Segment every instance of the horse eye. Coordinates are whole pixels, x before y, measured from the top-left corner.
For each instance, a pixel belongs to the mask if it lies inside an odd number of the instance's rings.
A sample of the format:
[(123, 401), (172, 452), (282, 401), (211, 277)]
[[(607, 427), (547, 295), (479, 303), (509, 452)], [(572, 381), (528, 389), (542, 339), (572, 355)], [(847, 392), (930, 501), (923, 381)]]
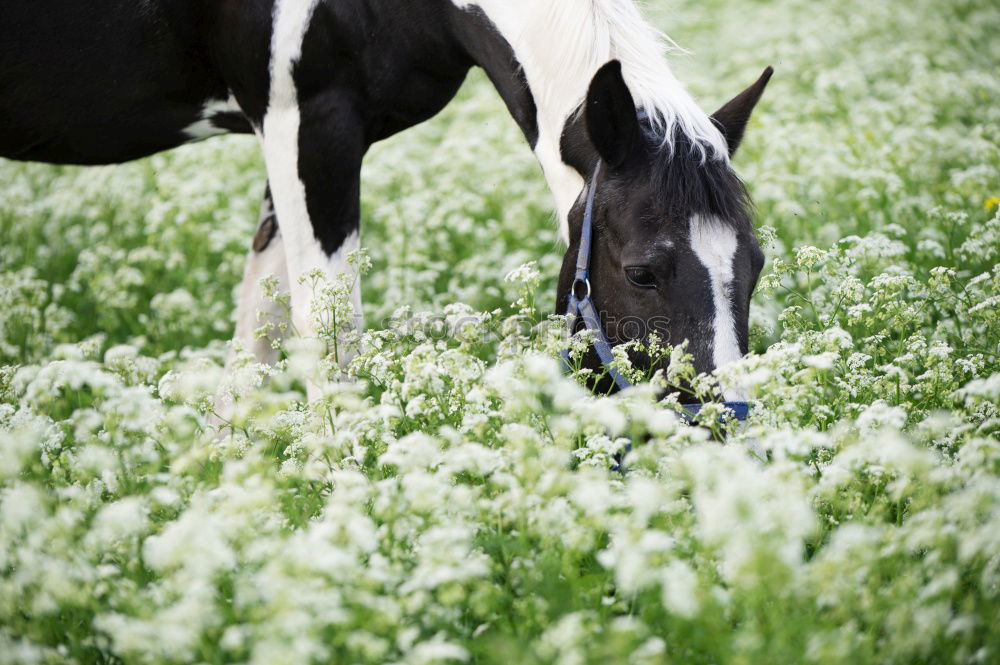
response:
[(633, 285), (641, 288), (650, 289), (656, 288), (656, 280), (654, 275), (649, 269), (642, 267), (629, 267), (625, 269), (627, 280)]

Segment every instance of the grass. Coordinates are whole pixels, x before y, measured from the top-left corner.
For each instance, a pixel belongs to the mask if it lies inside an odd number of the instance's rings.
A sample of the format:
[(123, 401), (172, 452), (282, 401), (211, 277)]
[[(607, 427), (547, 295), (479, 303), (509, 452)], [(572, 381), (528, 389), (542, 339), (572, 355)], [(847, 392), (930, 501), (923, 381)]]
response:
[[(548, 192), (533, 157), (484, 76), (472, 76), (454, 103), (436, 119), (375, 147), (365, 165), (362, 237), (373, 264), (363, 283), (368, 332), (347, 376), (307, 405), (302, 386), (333, 367), (323, 344), (288, 343), (277, 369), (243, 362), (231, 377), (220, 370), (232, 330), (233, 300), (265, 180), (254, 140), (222, 138), (122, 166), (89, 169), (0, 162), (0, 633), (0, 662), (21, 663), (397, 663), (989, 663), (1000, 655), (1000, 409), (1000, 215), (1000, 77), (1000, 9), (986, 0), (899, 3), (687, 0), (649, 5), (648, 14), (695, 55), (675, 57), (674, 68), (707, 108), (723, 103), (772, 63), (777, 71), (735, 163), (753, 191), (769, 263), (753, 304), (752, 355), (724, 372), (747, 389), (757, 405), (753, 422), (721, 444), (678, 422), (649, 389), (611, 398), (586, 394), (557, 364), (558, 335), (525, 335), (517, 316), (542, 320), (552, 309), (560, 255)], [(441, 337), (388, 320), (403, 305), (421, 316), (471, 321), (496, 332), (486, 339), (468, 329)], [(232, 418), (221, 428), (210, 418), (217, 390), (232, 402)], [(629, 440), (637, 442), (624, 475), (606, 471)], [(318, 287), (332, 309), (345, 307), (343, 283)], [(668, 380), (696, 379), (678, 356)], [(763, 464), (743, 449), (752, 438), (768, 453)]]

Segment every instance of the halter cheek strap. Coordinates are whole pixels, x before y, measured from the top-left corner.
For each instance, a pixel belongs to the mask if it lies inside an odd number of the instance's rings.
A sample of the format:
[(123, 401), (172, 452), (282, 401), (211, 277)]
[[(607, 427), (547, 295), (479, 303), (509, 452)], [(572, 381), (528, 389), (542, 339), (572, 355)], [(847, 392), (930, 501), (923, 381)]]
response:
[[(611, 345), (600, 322), (600, 317), (591, 296), (591, 285), (589, 279), (589, 267), (592, 250), (593, 226), (593, 214), (598, 180), (602, 170), (602, 162), (598, 160), (594, 173), (588, 188), (574, 278), (568, 297), (567, 316), (570, 336), (574, 333), (578, 317), (583, 323), (585, 328), (593, 333), (593, 346), (605, 370), (612, 378), (619, 389), (625, 389), (632, 385), (625, 377), (612, 366), (614, 358)], [(746, 402), (724, 402), (724, 406), (733, 413), (733, 417), (739, 421), (746, 421), (749, 415), (750, 405)], [(704, 405), (699, 403), (681, 404), (685, 413), (681, 416), (690, 423), (694, 423)], [(570, 362), (569, 349), (564, 349), (561, 354), (567, 372), (572, 369)]]
[[(575, 276), (569, 292), (567, 315), (569, 319), (570, 333), (572, 334), (577, 317), (581, 319), (586, 329), (594, 333), (593, 346), (608, 374), (612, 377), (619, 389), (625, 389), (632, 384), (612, 366), (613, 358), (612, 348), (602, 328), (599, 315), (591, 297), (591, 286), (589, 280), (589, 265), (591, 252), (593, 223), (593, 213), (598, 179), (603, 165), (599, 159), (588, 191), (577, 259)], [(561, 352), (565, 363), (569, 366), (569, 349)]]

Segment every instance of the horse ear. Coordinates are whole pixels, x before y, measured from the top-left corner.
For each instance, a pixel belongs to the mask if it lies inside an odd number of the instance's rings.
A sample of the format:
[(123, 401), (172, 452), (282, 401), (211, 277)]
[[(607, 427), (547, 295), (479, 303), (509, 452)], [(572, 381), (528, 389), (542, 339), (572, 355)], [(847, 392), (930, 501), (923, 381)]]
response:
[(757, 81), (726, 104), (713, 114), (712, 118), (720, 128), (727, 142), (730, 156), (734, 154), (739, 146), (753, 110), (760, 99), (774, 71), (769, 65)]
[(586, 125), (591, 141), (603, 160), (612, 168), (621, 166), (640, 144), (640, 128), (634, 101), (622, 75), (621, 63), (613, 59), (599, 69), (591, 82), (586, 101)]

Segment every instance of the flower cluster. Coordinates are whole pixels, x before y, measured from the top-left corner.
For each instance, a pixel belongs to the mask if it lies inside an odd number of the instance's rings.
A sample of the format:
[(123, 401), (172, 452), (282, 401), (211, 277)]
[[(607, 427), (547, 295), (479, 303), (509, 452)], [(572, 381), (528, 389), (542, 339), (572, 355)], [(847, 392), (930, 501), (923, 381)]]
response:
[[(752, 64), (769, 57), (782, 64), (736, 162), (754, 188), (770, 258), (752, 309), (752, 354), (710, 376), (697, 376), (685, 350), (650, 339), (616, 351), (615, 369), (643, 384), (611, 396), (587, 390), (594, 376), (579, 367), (588, 334), (567, 338), (562, 316), (547, 317), (559, 265), (546, 190), (529, 153), (484, 76), (474, 77), (443, 116), (374, 148), (365, 169), (364, 251), (351, 257), (352, 273), (333, 280), (311, 275), (317, 339), (286, 338), (275, 366), (260, 366), (240, 351), (224, 371), (236, 283), (265, 179), (252, 139), (221, 139), (120, 167), (85, 170), (0, 162), (0, 653), (8, 663), (559, 663), (990, 663), (1000, 654), (1000, 221), (998, 209), (1000, 98), (994, 55), (1000, 14), (988, 0), (899, 3), (691, 0), (672, 11), (670, 27), (735, 91)], [(696, 428), (677, 417), (679, 387), (695, 400), (721, 385), (744, 389), (755, 406), (749, 423)], [(630, 351), (671, 360), (667, 370), (650, 374), (631, 365)], [(367, 330), (358, 332), (352, 290), (362, 278)], [(712, 76), (686, 71), (696, 91), (723, 90)], [(290, 323), (276, 316), (259, 333), (292, 332)], [(276, 280), (264, 280), (266, 295), (287, 305)], [(575, 370), (567, 376), (558, 353), (566, 347)], [(708, 407), (704, 423), (725, 415), (720, 407)]]

